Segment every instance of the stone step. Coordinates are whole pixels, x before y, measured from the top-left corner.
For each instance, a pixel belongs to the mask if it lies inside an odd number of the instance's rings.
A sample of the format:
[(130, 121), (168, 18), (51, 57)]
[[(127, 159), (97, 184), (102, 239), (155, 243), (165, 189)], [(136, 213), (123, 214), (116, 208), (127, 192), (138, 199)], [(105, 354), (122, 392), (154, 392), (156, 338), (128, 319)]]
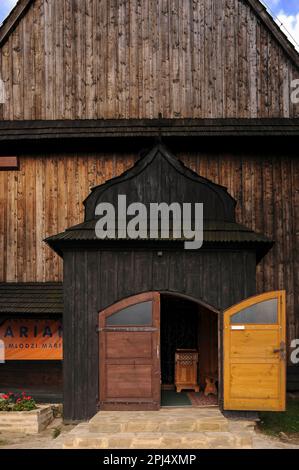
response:
[(135, 412), (118, 412), (120, 413), (102, 411), (90, 420), (89, 425), (89, 429), (90, 433), (132, 433), (147, 432), (151, 433), (186, 432), (224, 432), (228, 431), (228, 421), (221, 413), (219, 409), (211, 410), (192, 409), (190, 410), (182, 409), (166, 410), (164, 409), (159, 411)]
[(229, 420), (228, 425), (228, 430), (231, 432), (248, 431), (255, 431), (255, 430), (257, 426), (257, 422), (252, 420)]
[(253, 432), (245, 431), (236, 433), (228, 432), (168, 432), (162, 433), (158, 432), (120, 433), (105, 432), (103, 433), (89, 432), (88, 424), (77, 425), (75, 429), (65, 436), (63, 447), (66, 449), (252, 449)]

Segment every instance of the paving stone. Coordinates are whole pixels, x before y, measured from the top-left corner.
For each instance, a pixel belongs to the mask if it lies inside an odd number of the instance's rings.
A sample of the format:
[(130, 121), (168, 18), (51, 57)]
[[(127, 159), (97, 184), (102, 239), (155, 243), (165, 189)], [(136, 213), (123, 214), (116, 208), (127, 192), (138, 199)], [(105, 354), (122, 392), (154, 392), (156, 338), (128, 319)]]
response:
[(99, 433), (90, 433), (80, 436), (66, 436), (64, 443), (64, 448), (83, 449), (89, 448), (94, 449), (102, 449), (106, 448), (113, 449), (178, 449), (227, 449), (232, 448), (247, 449), (252, 448), (252, 434), (235, 435), (229, 432), (202, 432), (200, 433), (125, 433), (121, 434)]
[(124, 432), (140, 432), (144, 431), (151, 432), (174, 432), (179, 431), (183, 432), (216, 431), (228, 431), (228, 423), (221, 413), (214, 410), (210, 413), (206, 411), (196, 410), (188, 411), (179, 409), (174, 411), (170, 410), (166, 413), (165, 411), (149, 412), (147, 414), (143, 412), (121, 412), (117, 414), (114, 412), (102, 412), (97, 414), (90, 422), (90, 432), (113, 432), (117, 433)]

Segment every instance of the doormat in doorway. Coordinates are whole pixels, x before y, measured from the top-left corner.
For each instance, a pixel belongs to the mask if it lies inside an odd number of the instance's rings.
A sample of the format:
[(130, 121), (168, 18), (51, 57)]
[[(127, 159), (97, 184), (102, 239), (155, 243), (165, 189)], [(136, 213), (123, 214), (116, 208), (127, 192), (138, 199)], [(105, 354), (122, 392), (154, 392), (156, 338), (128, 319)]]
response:
[(189, 399), (188, 395), (189, 394), (184, 392), (178, 393), (176, 391), (170, 390), (162, 390), (161, 395), (161, 406), (168, 407), (177, 407), (192, 406), (191, 400)]
[(194, 392), (189, 392), (188, 395), (191, 401), (192, 405), (198, 407), (202, 407), (217, 406), (218, 404), (218, 397), (211, 395), (210, 395), (206, 397), (203, 392), (196, 393)]

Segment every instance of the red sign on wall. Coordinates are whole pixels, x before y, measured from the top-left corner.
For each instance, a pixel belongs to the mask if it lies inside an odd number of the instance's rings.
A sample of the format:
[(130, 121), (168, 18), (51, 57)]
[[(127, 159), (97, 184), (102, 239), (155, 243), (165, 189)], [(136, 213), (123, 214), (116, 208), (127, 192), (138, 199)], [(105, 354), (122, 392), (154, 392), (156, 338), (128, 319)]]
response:
[(0, 325), (0, 340), (4, 341), (5, 351), (5, 361), (10, 360), (62, 360), (63, 356), (62, 321), (54, 320), (13, 319), (6, 321)]

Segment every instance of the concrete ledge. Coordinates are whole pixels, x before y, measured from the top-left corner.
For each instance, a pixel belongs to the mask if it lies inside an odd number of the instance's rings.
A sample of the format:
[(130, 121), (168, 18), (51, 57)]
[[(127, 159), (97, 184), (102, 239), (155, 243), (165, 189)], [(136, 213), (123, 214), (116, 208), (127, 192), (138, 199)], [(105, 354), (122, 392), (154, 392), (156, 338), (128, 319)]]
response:
[(41, 432), (47, 428), (54, 418), (54, 411), (52, 405), (40, 405), (38, 409), (30, 411), (14, 412), (0, 412), (0, 432), (20, 433), (29, 434), (37, 434)]

